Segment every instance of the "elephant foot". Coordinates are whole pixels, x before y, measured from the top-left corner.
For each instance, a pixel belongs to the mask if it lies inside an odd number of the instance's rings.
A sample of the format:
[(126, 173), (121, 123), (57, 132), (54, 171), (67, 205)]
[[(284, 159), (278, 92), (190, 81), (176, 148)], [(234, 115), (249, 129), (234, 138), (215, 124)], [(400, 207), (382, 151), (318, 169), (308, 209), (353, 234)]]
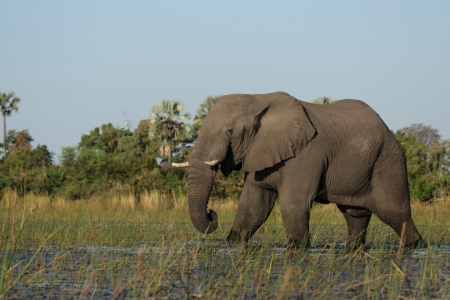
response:
[(419, 239), (413, 242), (409, 243), (405, 243), (404, 248), (411, 249), (416, 249), (427, 248), (428, 246), (424, 239), (421, 236)]
[(359, 250), (363, 248), (364, 248), (365, 244), (365, 239), (359, 238), (357, 239), (351, 239), (347, 240), (345, 248), (348, 251), (352, 251)]
[(241, 234), (239, 232), (232, 230), (231, 230), (227, 238), (226, 237), (227, 242), (233, 243), (237, 243), (241, 242), (242, 238), (241, 239)]
[(357, 242), (347, 242), (345, 247), (345, 251), (348, 252), (358, 252), (363, 249), (364, 249), (365, 245), (365, 243)]
[(307, 250), (312, 247), (311, 246), (309, 234), (308, 237), (303, 239), (297, 240), (289, 238), (287, 248), (290, 249), (303, 250)]

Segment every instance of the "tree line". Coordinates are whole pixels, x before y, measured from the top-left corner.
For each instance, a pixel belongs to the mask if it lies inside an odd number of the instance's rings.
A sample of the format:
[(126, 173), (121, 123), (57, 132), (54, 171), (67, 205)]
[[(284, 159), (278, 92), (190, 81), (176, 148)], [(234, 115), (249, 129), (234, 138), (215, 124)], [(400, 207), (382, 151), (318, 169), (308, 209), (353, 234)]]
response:
[[(13, 111), (17, 112), (20, 99), (11, 94), (0, 94), (0, 104), (3, 120), (4, 138), (1, 144), (3, 158), (0, 162), (0, 190), (12, 189), (22, 196), (26, 192), (40, 193), (72, 200), (94, 197), (109, 197), (126, 193), (132, 193), (139, 197), (144, 191), (156, 189), (168, 192), (185, 193), (187, 189), (187, 170), (170, 167), (172, 162), (182, 162), (188, 160), (204, 118), (213, 105), (221, 96), (208, 96), (200, 106), (195, 115), (192, 124), (186, 122), (191, 119), (191, 114), (183, 112), (184, 106), (181, 101), (169, 100), (160, 101), (151, 111), (149, 119), (141, 120), (133, 131), (128, 124), (122, 129), (109, 123), (95, 128), (87, 134), (83, 134), (76, 146), (62, 147), (60, 156), (56, 157), (45, 145), (31, 146), (33, 139), (28, 130), (6, 130), (6, 119)], [(438, 130), (423, 124), (413, 124), (394, 133), (406, 155), (409, 186), (411, 198), (422, 201), (438, 198), (445, 198), (449, 192), (449, 141), (441, 139)], [(218, 171), (211, 198), (238, 198), (244, 185), (244, 171), (234, 171), (227, 178)], [(337, 100), (326, 97), (312, 99), (314, 103), (327, 105)]]

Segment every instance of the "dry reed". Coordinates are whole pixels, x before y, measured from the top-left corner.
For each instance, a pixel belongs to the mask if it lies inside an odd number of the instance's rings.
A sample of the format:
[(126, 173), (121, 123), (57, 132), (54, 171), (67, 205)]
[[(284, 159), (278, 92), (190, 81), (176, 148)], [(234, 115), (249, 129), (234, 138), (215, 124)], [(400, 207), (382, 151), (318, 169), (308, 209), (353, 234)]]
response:
[[(45, 210), (49, 208), (56, 211), (68, 211), (72, 212), (89, 209), (100, 212), (106, 210), (123, 211), (126, 215), (128, 210), (144, 213), (150, 213), (154, 221), (178, 221), (170, 218), (188, 214), (188, 200), (186, 194), (173, 192), (169, 194), (156, 190), (149, 190), (138, 196), (130, 193), (115, 196), (108, 200), (102, 197), (93, 197), (89, 199), (72, 201), (59, 197), (51, 198), (47, 195), (28, 193), (25, 199), (25, 205), (27, 209)], [(450, 201), (441, 199), (425, 203), (415, 201), (411, 202), (412, 217), (416, 225), (431, 225), (450, 226)], [(327, 205), (315, 204), (311, 211), (310, 224), (345, 224), (345, 220), (335, 204)], [(207, 208), (215, 210), (221, 218), (225, 214), (229, 218), (233, 218), (238, 206), (237, 198), (218, 199), (211, 199)], [(22, 208), (24, 199), (18, 196), (15, 191), (7, 188), (3, 191), (0, 206), (6, 208)], [(277, 201), (268, 220), (269, 223), (283, 224), (279, 203)], [(374, 215), (370, 224), (383, 224)]]
[(150, 191), (146, 191), (141, 195), (140, 202), (141, 207), (146, 211), (155, 210), (160, 210), (163, 206), (163, 197), (159, 191), (157, 190), (154, 190)]

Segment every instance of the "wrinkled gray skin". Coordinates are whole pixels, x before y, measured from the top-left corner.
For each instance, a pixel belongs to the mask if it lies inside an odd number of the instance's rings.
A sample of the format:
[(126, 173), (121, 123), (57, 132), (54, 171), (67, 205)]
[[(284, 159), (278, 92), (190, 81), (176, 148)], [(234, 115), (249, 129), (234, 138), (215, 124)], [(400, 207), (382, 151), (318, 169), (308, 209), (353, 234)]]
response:
[(218, 227), (218, 218), (214, 211), (207, 212), (207, 205), (218, 166), (206, 166), (204, 161), (218, 160), (225, 177), (233, 170), (241, 168), (245, 171), (245, 183), (233, 225), (228, 240), (236, 241), (241, 240), (247, 241), (265, 221), (270, 214), (277, 196), (279, 195), (282, 217), (289, 242), (297, 246), (309, 246), (309, 220), (312, 200), (322, 203), (336, 203), (345, 218), (348, 228), (348, 245), (357, 246), (365, 241), (367, 226), (373, 213), (402, 237), (403, 232), (405, 247), (417, 247), (426, 245), (417, 230), (411, 218), (405, 156), (398, 142), (377, 114), (366, 104), (357, 100), (342, 100), (328, 105), (319, 105), (300, 101), (285, 93), (279, 92), (270, 94), (252, 95), (237, 94), (225, 96), (218, 100), (207, 115), (203, 123), (189, 161), (188, 196), (190, 217), (195, 227), (203, 233), (212, 233)]

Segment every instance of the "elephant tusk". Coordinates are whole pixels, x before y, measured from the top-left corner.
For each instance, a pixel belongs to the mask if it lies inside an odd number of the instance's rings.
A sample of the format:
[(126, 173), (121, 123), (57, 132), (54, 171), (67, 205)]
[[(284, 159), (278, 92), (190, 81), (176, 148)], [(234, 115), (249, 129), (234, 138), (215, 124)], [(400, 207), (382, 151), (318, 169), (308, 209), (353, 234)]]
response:
[(203, 163), (207, 165), (210, 166), (214, 166), (218, 164), (220, 162), (217, 160), (213, 160), (211, 161), (207, 161)]
[(189, 167), (189, 162), (185, 162), (181, 163), (172, 163), (172, 166), (175, 167), (180, 168), (185, 167)]

